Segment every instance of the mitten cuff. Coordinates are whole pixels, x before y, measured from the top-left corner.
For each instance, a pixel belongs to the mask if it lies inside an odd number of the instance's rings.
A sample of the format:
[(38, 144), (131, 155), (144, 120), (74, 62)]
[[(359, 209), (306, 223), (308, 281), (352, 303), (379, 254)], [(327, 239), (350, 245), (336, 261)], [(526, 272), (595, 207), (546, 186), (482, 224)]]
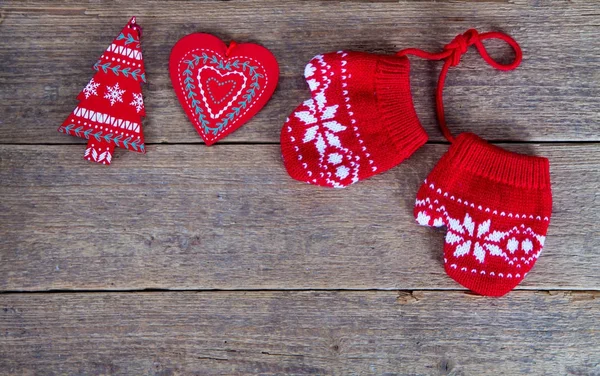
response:
[(489, 143), (472, 133), (461, 133), (455, 140), (446, 157), (448, 163), (455, 168), (468, 171), (474, 174), (496, 182), (519, 188), (545, 190), (550, 188), (549, 162), (547, 158), (534, 156), (529, 156), (508, 151)]
[(398, 153), (406, 159), (427, 142), (428, 136), (421, 124), (414, 108), (410, 86), (410, 63), (407, 57), (387, 56), (380, 56), (377, 65), (375, 75), (375, 86), (377, 106), (382, 126)]

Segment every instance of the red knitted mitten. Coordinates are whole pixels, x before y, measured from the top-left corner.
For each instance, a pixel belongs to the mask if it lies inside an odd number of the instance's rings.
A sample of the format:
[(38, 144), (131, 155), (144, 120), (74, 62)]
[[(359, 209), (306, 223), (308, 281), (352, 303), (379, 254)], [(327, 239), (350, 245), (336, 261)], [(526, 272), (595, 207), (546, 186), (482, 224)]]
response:
[(340, 51), (314, 57), (305, 68), (305, 76), (313, 97), (299, 106), (287, 119), (281, 133), (281, 144), (283, 160), (289, 175), (295, 179), (317, 185), (340, 188), (392, 168), (404, 160), (427, 141), (427, 136), (418, 119), (413, 107), (409, 81), (409, 60), (405, 57), (376, 55), (364, 53)]
[[(451, 135), (445, 122), (442, 95), (445, 78), (449, 67), (457, 65), (469, 46), (475, 45), (486, 62), (499, 70), (512, 70), (518, 66), (522, 58), (520, 47), (510, 36), (496, 32), (479, 34), (474, 30), (469, 30), (464, 35), (460, 35), (439, 54), (431, 54), (420, 50), (412, 49), (401, 51), (400, 55), (410, 54), (434, 60), (445, 60), (438, 84), (436, 98), (438, 121), (443, 133), (452, 144), (449, 150), (441, 159), (418, 191), (414, 213), (417, 223), (428, 226), (447, 226), (444, 250), (444, 263), (447, 274), (462, 285), (482, 295), (502, 296), (517, 286), (533, 266), (542, 250), (551, 214), (552, 200), (548, 159), (540, 157), (527, 156), (508, 151), (488, 143), (472, 133), (464, 133), (455, 138)], [(502, 39), (512, 46), (516, 54), (515, 62), (507, 65), (498, 64), (488, 55), (481, 41), (490, 38)]]
[(444, 261), (446, 273), (462, 285), (482, 295), (502, 296), (517, 286), (533, 266), (542, 251), (551, 213), (552, 201), (549, 173), (549, 163), (546, 158), (520, 155), (489, 144), (472, 133), (462, 133), (457, 137), (447, 153), (440, 160), (418, 191), (414, 213), (417, 222), (422, 225), (447, 227), (444, 249)]

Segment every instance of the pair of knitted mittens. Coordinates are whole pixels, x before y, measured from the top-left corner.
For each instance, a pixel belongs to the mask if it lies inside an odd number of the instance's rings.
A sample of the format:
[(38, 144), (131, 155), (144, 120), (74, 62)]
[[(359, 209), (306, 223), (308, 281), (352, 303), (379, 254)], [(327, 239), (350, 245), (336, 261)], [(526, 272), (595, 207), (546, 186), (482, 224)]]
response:
[[(304, 102), (287, 118), (281, 133), (282, 156), (288, 173), (295, 179), (322, 186), (341, 188), (394, 167), (410, 156), (428, 140), (413, 107), (409, 77), (410, 64), (407, 55), (444, 61), (436, 93), (436, 108), (440, 127), (444, 135), (451, 143), (450, 149), (440, 160), (418, 191), (414, 214), (417, 221), (421, 225), (447, 228), (444, 249), (445, 271), (460, 284), (482, 295), (501, 296), (513, 289), (533, 266), (542, 250), (550, 218), (552, 202), (548, 162), (546, 158), (521, 155), (490, 144), (473, 134), (465, 132), (454, 138), (446, 125), (442, 95), (446, 76), (450, 67), (458, 65), (463, 54), (474, 45), (487, 63), (499, 70), (513, 70), (520, 64), (523, 55), (519, 46), (509, 35), (497, 32), (480, 34), (472, 29), (458, 36), (439, 53), (433, 54), (417, 49), (405, 49), (392, 56), (343, 51), (316, 56), (306, 66), (305, 75), (312, 97)], [(489, 56), (482, 42), (487, 39), (502, 39), (514, 49), (516, 58), (510, 65), (499, 64)]]

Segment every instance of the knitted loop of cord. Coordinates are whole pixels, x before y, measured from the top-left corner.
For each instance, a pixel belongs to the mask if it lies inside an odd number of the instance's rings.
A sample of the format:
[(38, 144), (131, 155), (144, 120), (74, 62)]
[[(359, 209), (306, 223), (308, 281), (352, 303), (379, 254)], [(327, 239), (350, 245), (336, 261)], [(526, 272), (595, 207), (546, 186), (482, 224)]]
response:
[[(444, 46), (443, 52), (437, 53), (432, 53), (416, 48), (410, 48), (399, 51), (397, 55), (401, 56), (412, 55), (429, 60), (443, 60), (445, 61), (439, 77), (436, 92), (436, 110), (440, 128), (446, 139), (451, 142), (454, 142), (454, 138), (449, 130), (445, 120), (443, 100), (443, 90), (447, 74), (450, 67), (457, 66), (460, 62), (461, 57), (465, 54), (470, 46), (475, 46), (484, 60), (491, 66), (499, 70), (506, 71), (512, 70), (519, 66), (522, 60), (522, 51), (519, 45), (513, 38), (506, 34), (499, 32), (489, 32), (480, 34), (474, 29), (469, 29), (464, 34), (460, 34), (455, 37), (453, 41)], [(501, 64), (494, 60), (488, 53), (483, 43), (483, 40), (494, 39), (502, 40), (509, 44), (513, 49), (515, 53), (515, 58), (510, 64)]]

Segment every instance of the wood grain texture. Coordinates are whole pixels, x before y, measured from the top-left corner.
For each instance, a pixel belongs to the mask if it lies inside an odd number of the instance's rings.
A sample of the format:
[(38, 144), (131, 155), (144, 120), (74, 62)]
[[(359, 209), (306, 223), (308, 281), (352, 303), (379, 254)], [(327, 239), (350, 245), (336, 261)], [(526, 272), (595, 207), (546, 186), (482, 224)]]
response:
[[(83, 145), (52, 146), (0, 145), (0, 290), (171, 288), (175, 289), (413, 289), (460, 288), (444, 272), (441, 262), (444, 232), (415, 225), (412, 213), (417, 188), (448, 146), (427, 145), (406, 162), (385, 173), (342, 190), (317, 187), (292, 180), (283, 169), (278, 145), (218, 145), (208, 148), (202, 145), (151, 145), (146, 156), (119, 150), (110, 169), (82, 160)], [(600, 183), (600, 152), (597, 144), (537, 145), (508, 145), (509, 150), (547, 156), (550, 160), (554, 199), (554, 212), (544, 253), (520, 289), (600, 289), (597, 246), (600, 242), (598, 187)]]
[(597, 318), (600, 298), (597, 292), (515, 292), (502, 299), (487, 299), (460, 292), (401, 292), (198, 292), (0, 295), (0, 371), (3, 375), (44, 374), (177, 375), (518, 375), (600, 375), (600, 322)]
[[(597, 4), (592, 1), (552, 2), (544, 7), (537, 1), (494, 2), (421, 2), (233, 1), (143, 1), (144, 5), (115, 1), (109, 6), (102, 2), (70, 1), (59, 4), (37, 1), (10, 1), (2, 2), (1, 11), (4, 18), (0, 26), (0, 73), (0, 143), (79, 143), (83, 140), (57, 133), (56, 129), (77, 104), (75, 97), (93, 74), (91, 67), (130, 15), (137, 14), (144, 29), (143, 46), (149, 84), (144, 89), (148, 117), (145, 121), (146, 142), (151, 143), (198, 143), (200, 139), (180, 108), (168, 77), (168, 59), (171, 47), (184, 35), (198, 31), (213, 33), (226, 40), (258, 42), (271, 49), (279, 60), (281, 68), (280, 84), (270, 103), (249, 123), (227, 138), (228, 142), (278, 142), (280, 129), (286, 117), (309, 94), (302, 75), (305, 63), (315, 54), (343, 49), (388, 53), (413, 46), (437, 51), (457, 34), (474, 27), (482, 31), (502, 30), (511, 34), (521, 43), (525, 58), (522, 67), (511, 73), (493, 72), (473, 50), (465, 56), (461, 65), (450, 73), (445, 94), (448, 122), (455, 133), (471, 130), (490, 140), (547, 141), (599, 141), (600, 101), (600, 47)], [(432, 140), (443, 140), (436, 126), (433, 105), (434, 87), (441, 64), (413, 59), (412, 82), (415, 107)], [(506, 62), (513, 55), (505, 45), (490, 43), (491, 54)]]
[[(76, 0), (58, 2), (3, 0), (0, 4), (0, 372), (4, 375), (308, 375), (600, 375), (600, 276), (598, 272), (600, 157), (600, 28), (598, 3), (591, 1), (484, 0), (466, 1), (294, 1), (290, 0), (93, 2)], [(464, 291), (445, 274), (442, 265), (443, 232), (415, 225), (412, 212), (416, 190), (447, 147), (434, 121), (433, 94), (441, 64), (412, 59), (412, 90), (416, 109), (432, 141), (401, 166), (341, 191), (314, 187), (290, 179), (280, 159), (279, 134), (284, 118), (309, 94), (301, 72), (314, 54), (344, 49), (390, 54), (409, 45), (437, 51), (457, 34), (470, 28), (506, 31), (518, 40), (524, 51), (524, 63), (513, 73), (494, 72), (473, 50), (450, 72), (445, 93), (447, 119), (453, 132), (473, 131), (514, 151), (547, 156), (551, 160), (554, 212), (544, 253), (524, 283), (501, 299), (482, 298)], [(224, 39), (260, 43), (271, 49), (279, 60), (282, 79), (270, 103), (250, 122), (221, 143), (206, 149), (181, 110), (168, 77), (169, 49), (184, 35), (198, 31), (210, 32)], [(75, 97), (93, 74), (92, 65), (132, 14), (144, 26), (143, 47), (149, 84), (145, 86), (147, 156), (117, 150), (112, 167), (96, 166), (82, 159), (84, 141), (55, 132), (77, 103)], [(491, 55), (505, 62), (513, 56), (506, 46), (489, 42)], [(121, 292), (140, 289), (203, 290), (187, 291)], [(53, 289), (102, 291), (48, 292)]]

